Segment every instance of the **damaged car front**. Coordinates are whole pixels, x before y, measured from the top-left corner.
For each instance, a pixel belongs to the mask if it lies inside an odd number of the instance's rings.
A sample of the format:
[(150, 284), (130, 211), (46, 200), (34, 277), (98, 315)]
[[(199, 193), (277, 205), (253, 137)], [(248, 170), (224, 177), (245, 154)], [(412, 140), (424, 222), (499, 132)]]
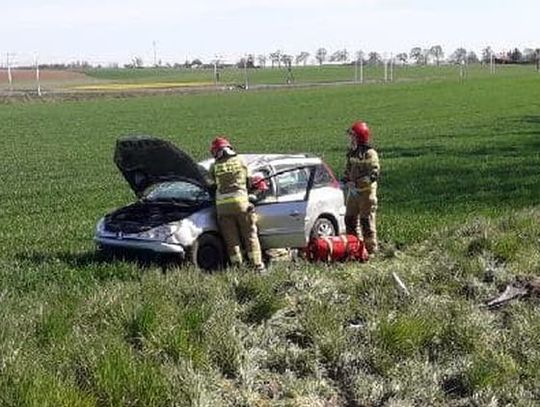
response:
[(96, 226), (95, 240), (99, 248), (108, 249), (132, 249), (139, 252), (144, 251), (173, 254), (185, 257), (188, 250), (202, 233), (211, 230), (217, 230), (213, 213), (213, 198), (212, 191), (206, 180), (205, 170), (193, 161), (189, 156), (169, 142), (147, 136), (131, 136), (117, 141), (114, 158), (115, 163), (138, 198), (136, 202), (116, 210), (100, 219)]

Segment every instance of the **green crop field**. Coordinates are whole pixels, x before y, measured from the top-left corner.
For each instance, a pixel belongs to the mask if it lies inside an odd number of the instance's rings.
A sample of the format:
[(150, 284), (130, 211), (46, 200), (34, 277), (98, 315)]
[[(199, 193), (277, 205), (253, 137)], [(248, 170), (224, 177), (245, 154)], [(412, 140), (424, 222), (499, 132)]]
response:
[[(322, 87), (79, 100), (48, 99), (0, 104), (1, 158), (0, 193), (0, 404), (5, 406), (370, 405), (533, 405), (540, 397), (540, 301), (533, 297), (516, 301), (499, 310), (488, 310), (482, 304), (511, 282), (540, 276), (540, 75), (531, 68), (505, 68), (492, 75), (478, 67), (462, 82), (455, 67), (437, 69), (407, 68), (407, 79), (394, 83)], [(207, 158), (209, 141), (217, 134), (227, 134), (240, 152), (307, 152), (323, 156), (339, 177), (343, 170), (346, 145), (345, 129), (358, 117), (370, 123), (381, 158), (379, 225), (383, 252), (366, 264), (313, 265), (302, 262), (276, 262), (267, 275), (258, 276), (246, 269), (207, 275), (192, 267), (103, 259), (95, 253), (92, 238), (96, 220), (108, 211), (132, 201), (132, 193), (112, 163), (115, 138), (128, 134), (150, 134), (171, 140), (198, 159)], [(166, 78), (104, 71), (100, 80), (162, 81)], [(403, 295), (391, 277), (395, 271), (409, 288), (410, 296)]]
[[(244, 69), (233, 67), (222, 68), (218, 70), (221, 84), (244, 84), (247, 76), (248, 84), (254, 85), (275, 84), (285, 84), (288, 78), (295, 84), (331, 82), (352, 82), (361, 78), (360, 66), (351, 65), (325, 65), (321, 66), (292, 66), (290, 75), (285, 67)], [(178, 68), (110, 69), (101, 68), (84, 71), (88, 76), (97, 80), (112, 81), (116, 83), (126, 83), (177, 82), (181, 83), (194, 82), (212, 83), (214, 79), (214, 70), (210, 68)], [(454, 80), (459, 81), (461, 77), (461, 67), (457, 65), (447, 65), (438, 67), (428, 66), (402, 66), (398, 64), (392, 68), (392, 74), (387, 68), (387, 79), (393, 77), (395, 81), (426, 80)], [(385, 77), (384, 65), (364, 65), (363, 70), (363, 78), (365, 82), (383, 82)], [(503, 66), (497, 68), (497, 75), (508, 77), (522, 76), (532, 72), (534, 68), (530, 66)], [(475, 64), (467, 67), (463, 72), (464, 77), (471, 79), (489, 76), (489, 67)]]

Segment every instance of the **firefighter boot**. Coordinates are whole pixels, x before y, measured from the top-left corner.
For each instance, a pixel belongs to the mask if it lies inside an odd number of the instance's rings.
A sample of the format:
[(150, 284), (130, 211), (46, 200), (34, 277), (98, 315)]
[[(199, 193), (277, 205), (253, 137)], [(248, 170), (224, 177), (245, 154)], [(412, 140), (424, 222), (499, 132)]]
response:
[(362, 234), (368, 253), (371, 254), (378, 252), (378, 247), (377, 234), (375, 224), (375, 214), (373, 213), (368, 217), (360, 217), (360, 223), (362, 231)]

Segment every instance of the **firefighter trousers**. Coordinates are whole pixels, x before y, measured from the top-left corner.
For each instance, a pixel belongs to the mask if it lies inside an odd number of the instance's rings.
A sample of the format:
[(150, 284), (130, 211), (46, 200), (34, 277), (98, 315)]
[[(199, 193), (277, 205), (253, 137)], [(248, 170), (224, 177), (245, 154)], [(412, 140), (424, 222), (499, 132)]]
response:
[(358, 192), (355, 194), (349, 193), (346, 202), (346, 208), (345, 221), (347, 234), (353, 234), (360, 237), (358, 224), (360, 224), (361, 236), (364, 240), (367, 249), (369, 253), (375, 253), (378, 249), (376, 222), (377, 197), (375, 188), (367, 191)]
[(217, 220), (220, 230), (225, 243), (230, 262), (234, 265), (240, 265), (243, 263), (242, 248), (242, 244), (245, 249), (248, 257), (251, 263), (256, 266), (262, 266), (262, 256), (260, 244), (258, 237), (256, 212), (251, 211), (234, 213), (218, 214)]

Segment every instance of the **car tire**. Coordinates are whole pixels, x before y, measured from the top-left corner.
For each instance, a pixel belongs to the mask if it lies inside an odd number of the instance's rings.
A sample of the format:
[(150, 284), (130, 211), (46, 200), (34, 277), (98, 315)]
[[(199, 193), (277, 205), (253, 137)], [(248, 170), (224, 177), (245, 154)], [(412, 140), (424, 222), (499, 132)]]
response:
[(221, 238), (213, 234), (207, 233), (199, 237), (192, 247), (191, 253), (192, 261), (195, 265), (204, 270), (209, 271), (213, 271), (221, 269), (225, 266), (226, 259), (225, 258), (225, 250)]
[(336, 236), (337, 232), (334, 223), (330, 219), (323, 217), (319, 217), (315, 222), (312, 228), (310, 235), (311, 239), (315, 238), (332, 236)]

